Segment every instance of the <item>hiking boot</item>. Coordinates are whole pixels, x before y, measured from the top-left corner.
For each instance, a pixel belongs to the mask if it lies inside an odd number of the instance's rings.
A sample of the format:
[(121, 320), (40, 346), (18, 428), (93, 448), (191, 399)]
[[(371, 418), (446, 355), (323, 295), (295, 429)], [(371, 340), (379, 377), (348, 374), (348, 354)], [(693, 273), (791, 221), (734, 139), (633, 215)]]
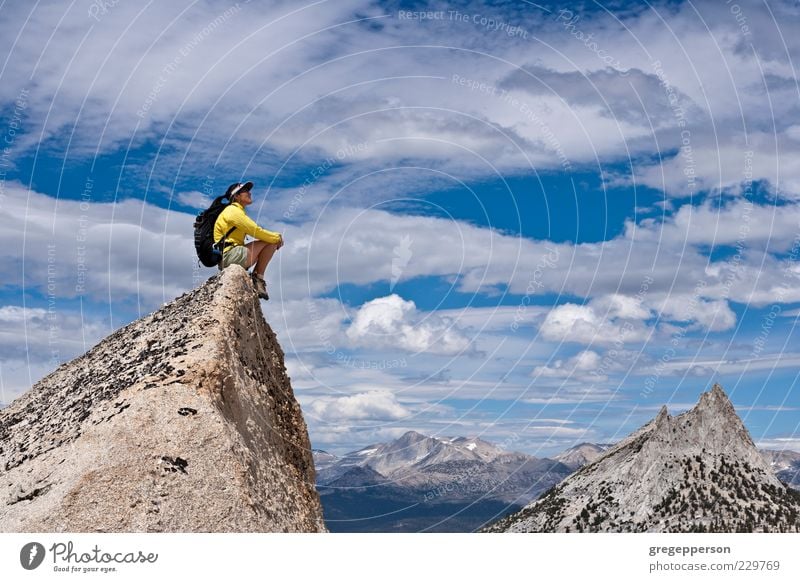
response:
[(255, 274), (252, 274), (252, 277), (255, 289), (260, 299), (269, 300), (269, 296), (267, 292), (265, 280), (261, 277)]

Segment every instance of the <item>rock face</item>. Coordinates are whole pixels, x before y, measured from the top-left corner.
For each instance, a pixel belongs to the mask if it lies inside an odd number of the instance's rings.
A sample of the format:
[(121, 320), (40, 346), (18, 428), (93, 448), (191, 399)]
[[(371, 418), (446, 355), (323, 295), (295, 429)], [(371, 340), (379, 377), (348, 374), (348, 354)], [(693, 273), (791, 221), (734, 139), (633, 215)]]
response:
[(325, 531), (306, 426), (285, 370), (282, 350), (264, 318), (249, 277), (241, 267), (234, 266), (211, 278), (206, 284), (109, 336), (86, 354), (61, 366), (0, 413), (0, 532), (312, 532)]
[(800, 532), (800, 494), (781, 483), (756, 448), (750, 436), (721, 387), (716, 384), (711, 391), (704, 393), (694, 408), (676, 417), (671, 417), (664, 406), (657, 417), (520, 511), (489, 526), (485, 531), (536, 532), (624, 532), (637, 531), (670, 532), (710, 531), (721, 532)]

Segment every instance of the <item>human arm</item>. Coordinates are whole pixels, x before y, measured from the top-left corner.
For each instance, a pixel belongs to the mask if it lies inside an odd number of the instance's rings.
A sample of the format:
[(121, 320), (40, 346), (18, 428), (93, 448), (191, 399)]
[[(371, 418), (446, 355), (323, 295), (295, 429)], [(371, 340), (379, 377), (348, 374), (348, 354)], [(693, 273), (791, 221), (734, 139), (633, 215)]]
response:
[(234, 226), (244, 234), (265, 242), (282, 246), (283, 242), (282, 236), (278, 233), (267, 230), (260, 227), (241, 210), (237, 209), (239, 212), (234, 212), (230, 218), (230, 224)]

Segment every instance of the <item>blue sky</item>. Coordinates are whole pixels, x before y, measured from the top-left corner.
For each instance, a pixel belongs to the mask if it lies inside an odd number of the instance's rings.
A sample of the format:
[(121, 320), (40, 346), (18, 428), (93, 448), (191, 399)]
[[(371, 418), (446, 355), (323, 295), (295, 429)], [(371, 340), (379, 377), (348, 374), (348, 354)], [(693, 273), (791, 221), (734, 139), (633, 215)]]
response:
[(671, 2), (562, 4), (525, 2), (408, 3), (333, 0), (312, 2), (180, 2), (143, 6), (127, 3), (21, 4), (0, 8), (4, 60), (0, 69), (0, 200), (3, 282), (0, 286), (0, 401), (8, 403), (61, 362), (71, 359), (117, 328), (201, 283), (214, 272), (197, 267), (191, 236), (192, 217), (231, 182), (246, 178), (256, 183), (251, 215), (267, 228), (284, 232), (287, 244), (267, 271), (272, 299), (262, 307), (278, 335), (315, 447), (342, 452), (413, 430), (435, 435), (475, 435), (538, 455), (552, 454), (581, 441), (615, 441), (651, 418), (665, 402), (674, 413), (688, 408), (715, 380), (723, 384), (759, 445), (800, 450), (800, 360), (795, 329), (800, 308), (800, 89), (793, 63), (800, 57), (800, 42), (786, 24), (797, 9), (792, 3)]

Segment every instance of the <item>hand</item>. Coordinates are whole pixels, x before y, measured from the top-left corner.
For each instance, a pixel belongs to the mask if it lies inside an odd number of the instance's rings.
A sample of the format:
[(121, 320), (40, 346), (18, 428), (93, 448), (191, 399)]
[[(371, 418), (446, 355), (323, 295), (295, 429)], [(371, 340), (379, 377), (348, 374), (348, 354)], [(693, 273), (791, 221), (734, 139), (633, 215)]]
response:
[(277, 244), (277, 249), (280, 249), (284, 244), (284, 240), (282, 235), (279, 235), (280, 238)]

